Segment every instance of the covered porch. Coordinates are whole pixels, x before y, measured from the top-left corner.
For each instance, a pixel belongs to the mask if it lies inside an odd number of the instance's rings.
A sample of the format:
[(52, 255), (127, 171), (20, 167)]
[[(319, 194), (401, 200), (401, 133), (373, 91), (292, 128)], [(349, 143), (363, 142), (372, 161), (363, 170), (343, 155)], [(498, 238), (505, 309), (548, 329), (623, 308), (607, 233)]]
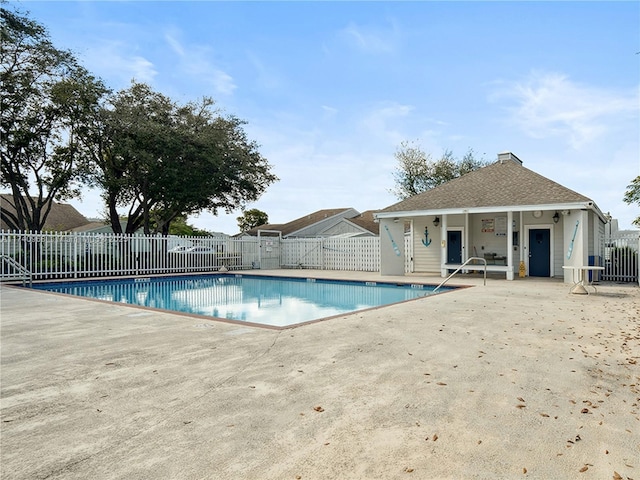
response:
[[(381, 225), (381, 275), (402, 274), (407, 262), (411, 273), (439, 273), (443, 278), (473, 258), (483, 259), (487, 265), (487, 271), (504, 273), (506, 280), (513, 280), (517, 276), (551, 277), (562, 278), (568, 283), (572, 280), (563, 265), (589, 265), (588, 249), (583, 245), (583, 239), (588, 238), (589, 212), (572, 205), (536, 205), (501, 209), (428, 210), (421, 212), (403, 212), (401, 216), (383, 215), (379, 217)], [(471, 260), (462, 271), (469, 272), (484, 269), (483, 260)], [(408, 242), (395, 241), (394, 236), (400, 240), (405, 235), (411, 236)]]

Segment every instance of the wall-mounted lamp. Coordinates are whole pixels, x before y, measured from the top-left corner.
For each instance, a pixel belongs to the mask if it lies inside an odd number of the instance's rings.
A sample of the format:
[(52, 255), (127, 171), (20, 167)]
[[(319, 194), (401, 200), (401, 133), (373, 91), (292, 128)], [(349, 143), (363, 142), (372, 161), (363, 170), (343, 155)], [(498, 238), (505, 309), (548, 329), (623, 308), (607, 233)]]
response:
[(440, 223), (440, 221), (439, 217), (436, 216), (433, 221), (433, 225), (436, 227), (438, 227)]
[(556, 211), (552, 218), (554, 222), (554, 223), (558, 223), (559, 219), (559, 215), (557, 211)]
[(399, 217), (398, 219), (397, 217), (393, 219), (394, 224), (395, 223), (398, 223), (399, 221)]

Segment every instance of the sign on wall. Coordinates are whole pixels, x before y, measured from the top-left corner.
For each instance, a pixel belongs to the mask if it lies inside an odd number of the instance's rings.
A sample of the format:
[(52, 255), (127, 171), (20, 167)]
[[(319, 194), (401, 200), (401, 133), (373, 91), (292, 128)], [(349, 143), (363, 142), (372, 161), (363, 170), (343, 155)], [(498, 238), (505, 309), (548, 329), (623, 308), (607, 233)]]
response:
[(495, 235), (498, 236), (506, 236), (507, 232), (507, 217), (497, 217), (495, 220)]
[(489, 219), (483, 219), (481, 220), (482, 224), (482, 229), (480, 230), (484, 233), (493, 233), (495, 230), (495, 222), (493, 218)]

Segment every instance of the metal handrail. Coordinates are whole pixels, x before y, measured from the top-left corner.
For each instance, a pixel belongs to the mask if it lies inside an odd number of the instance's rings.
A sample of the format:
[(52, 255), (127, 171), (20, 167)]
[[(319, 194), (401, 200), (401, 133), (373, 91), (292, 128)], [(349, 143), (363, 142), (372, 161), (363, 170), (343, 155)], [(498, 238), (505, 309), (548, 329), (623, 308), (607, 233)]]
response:
[(470, 257), (459, 267), (452, 273), (433, 290), (433, 294), (441, 287), (450, 279), (457, 273), (473, 260), (481, 260), (484, 264), (484, 286), (486, 286), (487, 264), (486, 259), (479, 257)]
[[(30, 271), (11, 257), (7, 255), (0, 255), (2, 262), (7, 264), (17, 270), (18, 274), (23, 274), (16, 276), (12, 275), (8, 275), (6, 278), (22, 280), (24, 286), (27, 279), (29, 282), (29, 286), (32, 287), (32, 275)], [(3, 281), (5, 279), (5, 275), (0, 273), (0, 277)]]

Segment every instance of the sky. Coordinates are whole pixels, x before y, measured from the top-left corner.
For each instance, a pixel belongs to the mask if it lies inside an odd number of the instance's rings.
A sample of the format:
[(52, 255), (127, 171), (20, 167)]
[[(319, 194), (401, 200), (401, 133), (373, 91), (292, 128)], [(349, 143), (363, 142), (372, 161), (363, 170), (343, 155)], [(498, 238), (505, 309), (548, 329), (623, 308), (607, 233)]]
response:
[[(595, 201), (600, 209), (618, 219), (620, 229), (634, 228), (631, 223), (640, 213), (640, 207), (622, 202), (627, 187), (640, 172), (640, 2), (393, 1), (357, 2), (186, 1), (10, 1), (47, 28), (56, 48), (72, 50), (83, 65), (115, 91), (129, 87), (132, 80), (146, 83), (181, 104), (211, 96), (222, 113), (239, 117), (250, 140), (257, 142), (279, 179), (255, 202), (246, 206), (267, 212), (270, 223), (285, 223), (321, 209), (353, 207), (360, 212), (385, 208), (399, 201), (393, 194), (396, 153), (403, 142), (410, 142), (437, 160), (447, 149), (458, 159), (471, 149), (478, 160), (495, 161), (499, 152), (511, 151), (523, 161), (524, 166)], [(188, 220), (199, 229), (237, 234), (240, 211), (214, 216), (205, 212)], [(99, 217), (104, 209), (98, 191), (86, 191), (81, 201), (70, 201), (84, 216)]]

